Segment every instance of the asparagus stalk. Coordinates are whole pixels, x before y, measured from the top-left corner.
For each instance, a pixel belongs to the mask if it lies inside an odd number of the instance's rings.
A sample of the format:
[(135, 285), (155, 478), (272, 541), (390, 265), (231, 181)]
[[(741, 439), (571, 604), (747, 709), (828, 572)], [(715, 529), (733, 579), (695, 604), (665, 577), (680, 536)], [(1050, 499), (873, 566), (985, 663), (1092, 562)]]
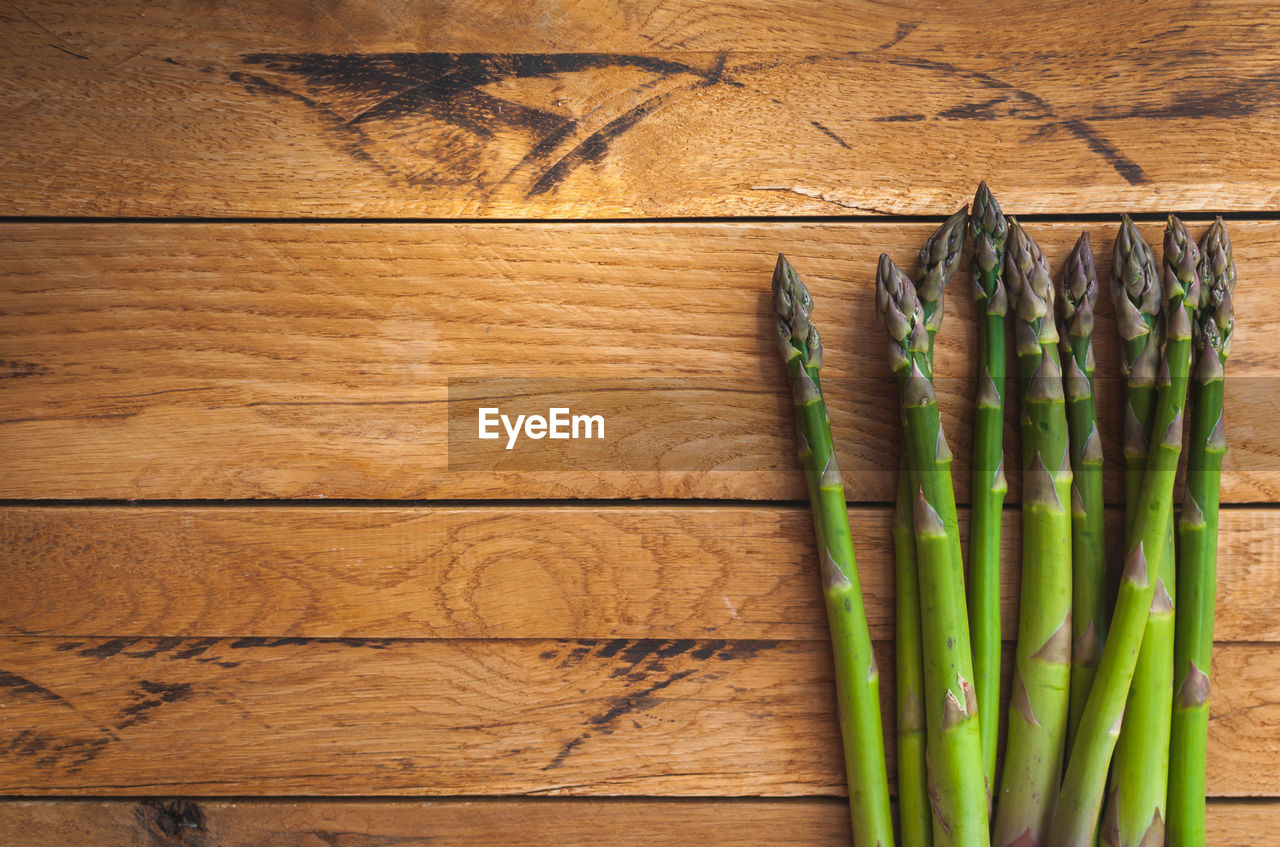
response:
[[(1130, 535), (1140, 508), (1139, 502), (1154, 425), (1156, 369), (1164, 334), (1164, 321), (1161, 311), (1161, 296), (1154, 255), (1129, 218), (1125, 215), (1116, 239), (1113, 255), (1111, 293), (1121, 337), (1121, 363), (1124, 380), (1124, 409), (1125, 520), (1126, 540)], [(1145, 675), (1140, 669), (1151, 666), (1146, 632), (1135, 670), (1135, 679), (1141, 680)], [(1104, 835), (1113, 840), (1118, 837), (1118, 817), (1110, 818)], [(1160, 558), (1166, 563), (1171, 553), (1167, 548)], [(1109, 805), (1115, 810), (1115, 800)], [(1144, 651), (1149, 657), (1143, 661)]]
[(1142, 488), (1146, 469), (1148, 446), (1151, 441), (1155, 398), (1155, 383), (1164, 329), (1161, 317), (1161, 290), (1153, 253), (1128, 216), (1124, 216), (1113, 249), (1111, 294), (1121, 338), (1121, 368), (1125, 383), (1125, 417), (1123, 427), (1123, 449), (1125, 469), (1126, 538), (1131, 531), (1137, 515), (1138, 496)]
[(1102, 479), (1103, 457), (1096, 410), (1092, 334), (1099, 287), (1088, 231), (1082, 232), (1065, 265), (1061, 279), (1061, 346), (1072, 474), (1072, 661), (1066, 746), (1070, 749), (1097, 667), (1107, 629), (1105, 535)]
[(1193, 327), (1194, 367), (1188, 402), (1191, 412), (1185, 497), (1179, 522), (1180, 558), (1177, 567), (1182, 599), (1175, 629), (1175, 680), (1177, 685), (1172, 718), (1166, 836), (1169, 847), (1192, 847), (1205, 844), (1205, 777), (1210, 678), (1216, 586), (1219, 489), (1222, 460), (1227, 448), (1223, 417), (1223, 377), (1234, 326), (1232, 299), (1236, 276), (1227, 229), (1219, 217), (1202, 239), (1202, 309)]
[(995, 846), (1037, 844), (1043, 841), (1060, 783), (1069, 701), (1071, 641), (1071, 514), (1069, 510), (1072, 480), (1065, 401), (1054, 307), (1054, 291), (1045, 254), (1016, 221), (1011, 219), (1004, 272), (1014, 316), (1015, 341), (1022, 398), (1022, 468), (1024, 484), (1022, 510), (1022, 570), (1018, 641), (1008, 716), (1008, 740), (992, 839)]
[(877, 311), (891, 339), (889, 350), (892, 367), (900, 382), (905, 436), (915, 496), (913, 511), (921, 608), (921, 627), (929, 791), (934, 820), (934, 845), (989, 845), (986, 789), (983, 782), (980, 740), (955, 503), (950, 467), (951, 457), (943, 432), (928, 359), (929, 335), (916, 288), (885, 254), (880, 257), (877, 275)]
[(891, 527), (895, 553), (896, 596), (897, 728), (897, 774), (900, 833), (902, 847), (929, 847), (932, 843), (932, 819), (927, 790), (926, 750), (919, 586), (913, 523), (912, 487), (908, 463), (904, 460), (899, 478), (898, 497)]
[(981, 182), (974, 200), (970, 229), (974, 244), (972, 269), (978, 313), (979, 370), (975, 412), (970, 525), (969, 620), (974, 654), (975, 687), (979, 711), (984, 775), (989, 792), (995, 788), (995, 767), (999, 718), (999, 697), (1001, 653), (1000, 560), (1002, 507), (1007, 488), (1003, 465), (1003, 438), (1006, 361), (1005, 319), (1008, 305), (1002, 275), (1007, 226), (999, 205), (985, 183)]
[[(1166, 550), (1165, 541), (1172, 512), (1172, 492), (1182, 441), (1182, 421), (1190, 362), (1191, 324), (1199, 297), (1198, 249), (1179, 220), (1171, 216), (1165, 234), (1163, 286), (1166, 342), (1156, 402), (1155, 424), (1135, 522), (1126, 539), (1126, 561), (1108, 637), (1071, 753), (1049, 836), (1049, 847), (1085, 847), (1093, 841), (1105, 787), (1107, 769), (1118, 736), (1126, 699)], [(1131, 291), (1116, 308), (1124, 337), (1132, 339), (1131, 324), (1142, 319), (1137, 308), (1126, 309), (1143, 290)]]
[(773, 300), (777, 316), (777, 341), (792, 387), (800, 438), (800, 456), (806, 471), (820, 556), (822, 580), (834, 656), (838, 715), (841, 728), (854, 841), (856, 847), (893, 847), (893, 836), (878, 690), (878, 677), (857, 573), (843, 485), (832, 443), (828, 412), (820, 388), (819, 374), (822, 364), (822, 343), (810, 320), (812, 299), (790, 263), (780, 254), (773, 276)]
[[(1173, 526), (1171, 513), (1154, 596), (1128, 697), (1111, 773), (1111, 791), (1103, 817), (1102, 842), (1110, 847), (1126, 847), (1144, 842), (1163, 843), (1165, 828), (1164, 815), (1167, 796), (1174, 654), (1174, 635), (1176, 592), (1176, 563), (1173, 546)], [(1187, 305), (1194, 311), (1198, 309), (1201, 286), (1195, 286), (1197, 299)], [(1134, 500), (1127, 503), (1129, 512), (1138, 507)]]
[[(901, 842), (908, 847), (929, 847), (932, 842), (932, 818), (928, 803), (920, 621), (919, 589), (913, 529), (913, 508), (909, 466), (904, 450), (898, 495), (893, 522), (897, 587), (896, 595), (898, 747), (898, 772), (899, 812)], [(943, 293), (959, 263), (964, 239), (968, 208), (962, 207), (945, 221), (930, 237), (920, 251), (922, 272), (918, 289), (929, 340), (928, 360), (932, 368), (933, 343), (943, 318)]]

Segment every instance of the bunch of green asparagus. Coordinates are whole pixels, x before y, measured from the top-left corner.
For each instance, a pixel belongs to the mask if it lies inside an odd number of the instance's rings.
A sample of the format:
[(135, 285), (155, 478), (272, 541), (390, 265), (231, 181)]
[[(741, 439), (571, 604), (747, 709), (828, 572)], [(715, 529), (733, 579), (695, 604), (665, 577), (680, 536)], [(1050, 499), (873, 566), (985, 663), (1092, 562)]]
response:
[[(903, 845), (1030, 847), (1205, 845), (1205, 765), (1216, 570), (1219, 483), (1225, 446), (1222, 378), (1232, 339), (1235, 271), (1227, 229), (1219, 218), (1197, 244), (1177, 217), (1167, 219), (1161, 266), (1129, 217), (1124, 217), (1114, 244), (1110, 290), (1119, 337), (1123, 383), (1124, 546), (1110, 569), (1104, 544), (1103, 451), (1099, 433), (1092, 334), (1100, 289), (1090, 239), (1083, 233), (1053, 281), (1045, 254), (1024, 227), (1003, 212), (984, 182), (972, 203), (949, 217), (923, 244), (914, 280), (883, 254), (876, 272), (876, 305), (899, 390), (903, 439), (893, 530), (896, 582), (897, 835)], [(793, 391), (802, 460), (808, 481), (836, 670), (837, 701), (856, 847), (890, 847), (895, 841), (876, 670), (854, 558), (854, 549), (820, 376), (823, 349), (812, 319), (813, 300), (790, 262), (780, 256), (772, 279), (778, 343)], [(963, 558), (951, 463), (934, 382), (934, 343), (944, 315), (944, 291), (959, 266), (969, 239), (978, 330), (968, 562)], [(1000, 576), (1003, 502), (1007, 490), (1003, 441), (1009, 341), (1020, 401), (1021, 567), (1017, 640), (1004, 718), (1008, 740), (997, 780), (1001, 668)], [(1188, 417), (1185, 489), (1175, 531), (1174, 494)], [(1118, 589), (1107, 590), (1110, 571), (1120, 570)]]

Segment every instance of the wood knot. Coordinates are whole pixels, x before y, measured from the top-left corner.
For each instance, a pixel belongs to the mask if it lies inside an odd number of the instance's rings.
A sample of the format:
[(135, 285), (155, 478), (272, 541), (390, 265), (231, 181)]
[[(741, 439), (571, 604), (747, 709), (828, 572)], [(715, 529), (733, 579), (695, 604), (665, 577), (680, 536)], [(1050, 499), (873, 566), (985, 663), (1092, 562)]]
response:
[(157, 845), (199, 845), (204, 843), (205, 822), (202, 810), (196, 802), (183, 799), (167, 800), (147, 800), (139, 803), (137, 814), (139, 822)]

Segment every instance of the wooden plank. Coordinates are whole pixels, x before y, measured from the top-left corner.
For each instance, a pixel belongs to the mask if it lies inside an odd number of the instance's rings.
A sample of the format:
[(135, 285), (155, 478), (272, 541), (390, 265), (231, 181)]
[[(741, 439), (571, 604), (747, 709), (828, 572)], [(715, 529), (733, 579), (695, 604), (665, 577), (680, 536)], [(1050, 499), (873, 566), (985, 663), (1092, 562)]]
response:
[[(1124, 10), (1093, 2), (1077, 13), (1088, 27), (1012, 0), (953, 4), (942, 16), (868, 2), (776, 4), (742, 0), (712, 10), (691, 0), (479, 4), (459, 0), (390, 9), (358, 3), (317, 10), (303, 1), (242, 0), (196, 9), (175, 0), (148, 5), (145, 15), (129, 2), (11, 0), (1, 22), (6, 49), (0, 76), (6, 120), (0, 124), (0, 213), (27, 215), (247, 215), (571, 217), (935, 213), (968, 197), (979, 178), (996, 179), (1002, 195), (1020, 212), (1275, 208), (1277, 164), (1270, 128), (1280, 110), (1275, 68), (1280, 52), (1272, 9), (1242, 0), (1195, 8), (1170, 0)], [(1205, 59), (1213, 74), (1186, 73), (1188, 57)]]
[[(548, 844), (594, 844), (603, 847), (647, 847), (652, 844), (698, 843), (714, 847), (779, 847), (802, 844), (812, 847), (847, 847), (847, 807), (836, 799), (721, 801), (717, 800), (651, 801), (570, 800), (550, 799), (484, 801), (300, 801), (143, 800), (139, 802), (107, 800), (0, 801), (0, 840), (37, 847), (59, 847), (73, 843), (145, 847), (197, 837), (220, 847), (260, 847), (264, 845), (375, 844), (402, 847), (544, 847)], [(1220, 847), (1256, 847), (1260, 834), (1280, 828), (1280, 803), (1213, 800), (1209, 803), (1207, 843)]]
[[(886, 248), (905, 263), (932, 228), (929, 224), (555, 225), (8, 225), (0, 248), (0, 356), (7, 377), (0, 399), (0, 439), (23, 447), (0, 455), (0, 496), (14, 498), (686, 498), (803, 499), (785, 380), (772, 343), (767, 288), (774, 253), (785, 248), (812, 285), (828, 354), (825, 376), (842, 464), (852, 501), (892, 501), (898, 418), (870, 284), (877, 254)], [(629, 437), (603, 443), (605, 465), (574, 471), (572, 450), (538, 469), (450, 470), (446, 408), (449, 380), (513, 376), (587, 385)], [(1280, 500), (1280, 449), (1275, 436), (1279, 303), (1261, 281), (1280, 276), (1280, 222), (1236, 222), (1232, 224), (1242, 282), (1235, 298), (1239, 317), (1228, 389), (1229, 453), (1222, 497), (1229, 502)], [(962, 498), (966, 491), (974, 336), (969, 284), (963, 275), (953, 283), (952, 312), (938, 342), (938, 380)], [(1110, 307), (1101, 306), (1097, 332), (1104, 431), (1110, 457), (1118, 457), (1118, 366)], [(666, 379), (697, 397), (688, 407), (667, 399), (611, 400), (607, 392), (626, 378)], [(1033, 226), (1055, 264), (1078, 234), (1075, 223)], [(1090, 225), (1105, 275), (1114, 225)], [(1143, 229), (1158, 240), (1159, 223)]]
[[(824, 642), (652, 640), (383, 641), (359, 639), (33, 639), (3, 639), (5, 702), (0, 714), (0, 792), (8, 794), (297, 794), (808, 796), (840, 794), (843, 784), (828, 649)], [(1280, 761), (1274, 748), (1280, 719), (1280, 648), (1227, 644), (1216, 650), (1208, 777), (1213, 796), (1280, 795)], [(893, 690), (891, 655), (881, 642), (882, 694)]]
[[(217, 636), (403, 638), (710, 638), (795, 640), (822, 639), (826, 634), (809, 512), (794, 507), (617, 507), (609, 508), (555, 507), (389, 508), (12, 508), (0, 510), (0, 545), (7, 563), (0, 571), (0, 633), (12, 635)], [(1280, 563), (1275, 548), (1280, 532), (1280, 511), (1232, 508), (1222, 513), (1216, 637), (1222, 641), (1280, 641), (1273, 599), (1280, 594)], [(851, 516), (872, 638), (893, 638), (893, 585), (888, 508), (853, 509)], [(1016, 635), (1020, 525), (1016, 510), (1005, 515), (1004, 623), (1006, 640)], [(1119, 551), (1120, 510), (1110, 513), (1113, 549)]]

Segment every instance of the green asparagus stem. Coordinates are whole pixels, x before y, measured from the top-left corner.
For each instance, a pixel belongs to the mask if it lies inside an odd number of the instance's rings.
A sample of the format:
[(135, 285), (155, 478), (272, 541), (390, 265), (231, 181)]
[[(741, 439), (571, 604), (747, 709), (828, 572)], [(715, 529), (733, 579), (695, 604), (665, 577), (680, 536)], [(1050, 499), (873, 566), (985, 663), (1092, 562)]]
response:
[(1125, 383), (1125, 417), (1123, 427), (1123, 449), (1125, 465), (1126, 538), (1131, 531), (1137, 514), (1136, 504), (1145, 478), (1148, 446), (1152, 438), (1156, 374), (1164, 332), (1161, 309), (1161, 291), (1154, 254), (1128, 217), (1124, 216), (1114, 245), (1111, 294), (1121, 338), (1121, 368)]
[[(1170, 216), (1165, 238), (1163, 285), (1166, 343), (1156, 402), (1155, 424), (1135, 522), (1126, 539), (1126, 561), (1108, 637), (1070, 756), (1049, 836), (1049, 847), (1086, 847), (1093, 841), (1105, 787), (1106, 774), (1119, 732), (1127, 695), (1157, 585), (1172, 508), (1172, 492), (1182, 441), (1182, 420), (1190, 365), (1191, 325), (1199, 295), (1198, 250), (1180, 221)], [(1141, 275), (1130, 278), (1137, 286), (1117, 303), (1117, 318), (1125, 339), (1134, 337), (1132, 324), (1143, 319), (1133, 303), (1145, 297)]]
[(1022, 510), (1022, 568), (1018, 639), (1008, 718), (1008, 742), (996, 810), (993, 844), (999, 847), (1042, 843), (1060, 784), (1069, 700), (1071, 641), (1071, 474), (1066, 409), (1054, 308), (1054, 291), (1045, 254), (1018, 223), (1011, 219), (1005, 273), (1013, 314), (1022, 401), (1022, 468), (1024, 484)]
[(792, 266), (780, 255), (773, 275), (773, 300), (777, 316), (777, 341), (792, 387), (800, 438), (800, 456), (806, 471), (820, 556), (822, 580), (835, 662), (838, 716), (841, 728), (855, 847), (892, 847), (894, 840), (885, 761), (878, 689), (878, 672), (874, 657), (857, 572), (844, 492), (831, 437), (828, 413), (820, 388), (819, 373), (822, 363), (822, 342), (810, 321), (812, 298)]
[(979, 708), (984, 777), (989, 791), (995, 788), (995, 767), (998, 731), (1001, 645), (1000, 578), (1001, 517), (1007, 486), (1003, 465), (1003, 437), (1006, 366), (1005, 320), (1007, 311), (1007, 297), (1003, 282), (1003, 264), (1007, 225), (998, 203), (984, 182), (978, 186), (969, 227), (974, 243), (972, 270), (978, 314), (979, 369), (975, 411), (972, 481), (972, 507), (970, 516), (969, 619), (974, 655), (975, 688)]
[(1172, 719), (1166, 836), (1169, 847), (1202, 847), (1206, 842), (1205, 815), (1205, 776), (1212, 645), (1216, 590), (1219, 490), (1222, 460), (1227, 448), (1223, 415), (1223, 378), (1234, 327), (1232, 300), (1236, 277), (1229, 236), (1220, 217), (1201, 240), (1202, 308), (1193, 327), (1194, 374), (1189, 388), (1190, 426), (1185, 497), (1179, 522), (1180, 555), (1178, 567), (1181, 601), (1175, 629), (1175, 695)]
[[(928, 803), (920, 621), (919, 590), (913, 529), (913, 501), (909, 465), (904, 450), (893, 525), (897, 587), (896, 631), (899, 813), (901, 840), (904, 847), (929, 847), (932, 843), (932, 817)], [(943, 318), (943, 293), (959, 263), (964, 241), (967, 208), (961, 207), (934, 232), (920, 251), (922, 271), (918, 288), (929, 339), (928, 359), (931, 367), (933, 343)]]
[(1072, 473), (1072, 661), (1066, 749), (1071, 746), (1095, 673), (1107, 630), (1105, 534), (1102, 478), (1103, 456), (1096, 412), (1092, 334), (1099, 287), (1088, 232), (1082, 232), (1064, 267), (1061, 279), (1060, 328)]
[(914, 286), (886, 255), (881, 255), (877, 275), (877, 311), (891, 339), (889, 350), (892, 369), (900, 380), (905, 438), (916, 495), (913, 509), (920, 596), (929, 794), (934, 817), (933, 834), (935, 845), (989, 845), (986, 789), (983, 782), (980, 738), (972, 666), (954, 494), (950, 470), (951, 456), (942, 429), (928, 358), (929, 336), (923, 310)]
[(899, 478), (898, 497), (891, 527), (895, 553), (896, 597), (897, 729), (897, 773), (900, 834), (902, 847), (929, 847), (932, 843), (932, 819), (927, 790), (926, 750), (919, 586), (913, 523), (913, 503), (909, 467), (904, 460)]
[[(1164, 815), (1168, 781), (1170, 725), (1171, 720), (1176, 584), (1176, 564), (1173, 551), (1173, 526), (1171, 513), (1155, 591), (1127, 700), (1111, 771), (1111, 787), (1101, 826), (1101, 840), (1108, 847), (1126, 847), (1144, 842), (1163, 843)], [(1136, 408), (1131, 405), (1130, 426), (1145, 425), (1149, 441), (1152, 419), (1141, 417), (1144, 389), (1139, 387)], [(1137, 492), (1130, 492), (1134, 498), (1126, 501), (1127, 517), (1138, 509)], [(1148, 341), (1158, 344), (1164, 326), (1157, 322)], [(1197, 299), (1187, 304), (1194, 312), (1200, 305)], [(1197, 295), (1204, 288), (1196, 286)]]
[[(1140, 508), (1139, 502), (1154, 425), (1156, 368), (1164, 335), (1164, 319), (1161, 312), (1161, 299), (1154, 254), (1126, 215), (1123, 220), (1114, 246), (1111, 291), (1121, 337), (1121, 360), (1125, 399), (1124, 414), (1125, 516), (1126, 539), (1131, 532)], [(1144, 670), (1153, 660), (1145, 631), (1134, 674), (1139, 688), (1150, 683)], [(1116, 802), (1112, 799), (1108, 812), (1113, 815), (1103, 834), (1113, 840), (1119, 837)], [(1159, 561), (1167, 563), (1171, 554), (1167, 546)]]

